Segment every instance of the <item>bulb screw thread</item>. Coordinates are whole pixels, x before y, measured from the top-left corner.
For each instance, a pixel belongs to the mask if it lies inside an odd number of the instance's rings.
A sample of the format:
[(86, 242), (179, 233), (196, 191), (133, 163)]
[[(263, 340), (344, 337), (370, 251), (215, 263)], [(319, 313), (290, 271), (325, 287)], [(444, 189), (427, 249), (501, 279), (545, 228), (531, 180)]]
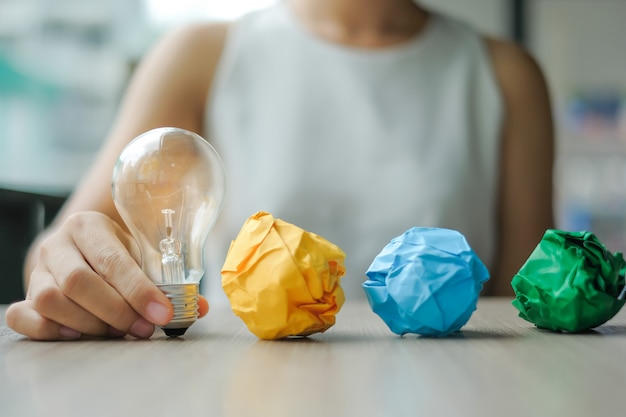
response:
[(174, 314), (172, 320), (166, 325), (161, 327), (168, 337), (175, 337), (182, 336), (186, 331), (196, 320), (198, 316), (198, 306), (199, 284), (194, 283), (188, 284), (177, 284), (157, 285), (160, 289), (170, 300), (174, 309)]

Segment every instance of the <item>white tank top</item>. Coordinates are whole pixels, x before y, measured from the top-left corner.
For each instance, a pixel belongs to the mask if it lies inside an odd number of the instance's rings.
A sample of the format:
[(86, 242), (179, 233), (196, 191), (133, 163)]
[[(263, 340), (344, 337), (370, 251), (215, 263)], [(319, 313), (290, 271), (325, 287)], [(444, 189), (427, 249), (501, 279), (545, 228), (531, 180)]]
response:
[(229, 187), (225, 207), (207, 245), (207, 271), (203, 287), (210, 301), (224, 300), (219, 273), (231, 241), (249, 216), (262, 210), (332, 241), (346, 251), (346, 274), (342, 280), (347, 299), (365, 297), (361, 285), (372, 259), (390, 240), (413, 226), (447, 227), (460, 231), (488, 267), (493, 260), (499, 143), (503, 106), (486, 49), (480, 36), (463, 23), (434, 13), (421, 35), (399, 46), (372, 50), (337, 45), (316, 37), (302, 27), (286, 4), (280, 1), (275, 6), (246, 15), (232, 28), (227, 39), (207, 107), (205, 135), (222, 156), (228, 173)]

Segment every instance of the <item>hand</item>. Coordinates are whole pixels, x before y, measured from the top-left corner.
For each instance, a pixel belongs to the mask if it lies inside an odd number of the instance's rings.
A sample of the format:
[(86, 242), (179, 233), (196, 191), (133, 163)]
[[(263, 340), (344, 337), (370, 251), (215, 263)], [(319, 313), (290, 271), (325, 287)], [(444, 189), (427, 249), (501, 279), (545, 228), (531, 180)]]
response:
[[(165, 325), (172, 319), (173, 311), (170, 301), (142, 271), (139, 264), (141, 256), (139, 248), (133, 238), (109, 217), (97, 212), (80, 212), (72, 215), (56, 230), (34, 248), (34, 267), (31, 273), (25, 300), (11, 305), (6, 314), (6, 323), (14, 330), (36, 340), (60, 340), (77, 339), (83, 335), (117, 337), (129, 334), (138, 338), (148, 338), (153, 334), (155, 325)], [(208, 311), (208, 303), (202, 296), (199, 302), (199, 317), (204, 316)]]

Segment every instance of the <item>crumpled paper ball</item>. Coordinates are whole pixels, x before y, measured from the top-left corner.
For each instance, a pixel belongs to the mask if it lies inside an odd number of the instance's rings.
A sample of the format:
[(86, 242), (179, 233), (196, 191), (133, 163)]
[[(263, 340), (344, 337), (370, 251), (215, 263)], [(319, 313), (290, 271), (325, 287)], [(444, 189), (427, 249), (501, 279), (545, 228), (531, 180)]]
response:
[(625, 283), (624, 275), (626, 263), (621, 253), (611, 254), (592, 232), (570, 232), (553, 229), (548, 229), (537, 246), (511, 282), (517, 298), (511, 302), (519, 312), (519, 316), (539, 327), (555, 331), (576, 332), (588, 330), (603, 324), (611, 318), (621, 309), (625, 301), (618, 299)]
[(446, 336), (458, 330), (467, 323), (475, 309), (482, 284), (489, 279), (489, 271), (471, 248), (465, 238), (460, 232), (451, 229), (414, 227), (390, 241), (376, 257), (366, 273), (368, 279), (362, 285), (372, 310), (385, 322), (392, 332), (400, 335), (412, 333), (428, 336)]
[(339, 280), (345, 273), (345, 253), (337, 246), (317, 235), (275, 218), (271, 214), (261, 211), (248, 218), (235, 240), (231, 244), (222, 271), (222, 286), (229, 299), (233, 312), (241, 318), (251, 332), (261, 339), (277, 339), (293, 336), (304, 336), (328, 330), (335, 322), (335, 316), (343, 305), (345, 298)]

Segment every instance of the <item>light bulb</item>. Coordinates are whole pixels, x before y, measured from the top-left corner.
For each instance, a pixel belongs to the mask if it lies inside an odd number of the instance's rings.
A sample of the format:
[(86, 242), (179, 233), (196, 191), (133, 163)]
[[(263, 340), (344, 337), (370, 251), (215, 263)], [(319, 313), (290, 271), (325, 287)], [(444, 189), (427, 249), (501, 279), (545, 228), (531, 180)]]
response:
[(140, 247), (142, 271), (169, 297), (174, 309), (174, 315), (170, 323), (162, 327), (167, 336), (174, 337), (182, 335), (197, 320), (199, 283), (204, 274), (204, 246), (209, 234), (222, 208), (226, 189), (226, 180), (222, 162), (216, 151), (205, 139), (194, 133), (179, 128), (159, 128), (147, 132), (132, 140), (122, 151), (114, 167), (112, 178), (112, 194), (117, 210)]

